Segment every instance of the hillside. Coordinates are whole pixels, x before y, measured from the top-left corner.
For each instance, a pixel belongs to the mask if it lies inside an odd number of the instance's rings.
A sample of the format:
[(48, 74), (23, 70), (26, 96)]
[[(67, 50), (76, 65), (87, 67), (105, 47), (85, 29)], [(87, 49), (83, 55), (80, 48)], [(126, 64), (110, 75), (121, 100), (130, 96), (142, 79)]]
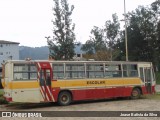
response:
[[(49, 51), (48, 46), (36, 47), (19, 46), (19, 52), (20, 60), (23, 60), (27, 58), (32, 58), (32, 60), (44, 60), (48, 59)], [(75, 45), (75, 49), (74, 50), (76, 54), (81, 54), (85, 52), (81, 50), (82, 44), (78, 44), (80, 45)]]
[(38, 47), (32, 47), (20, 46), (19, 49), (20, 60), (23, 60), (27, 58), (32, 58), (32, 60), (43, 60), (48, 59), (49, 51), (48, 46)]

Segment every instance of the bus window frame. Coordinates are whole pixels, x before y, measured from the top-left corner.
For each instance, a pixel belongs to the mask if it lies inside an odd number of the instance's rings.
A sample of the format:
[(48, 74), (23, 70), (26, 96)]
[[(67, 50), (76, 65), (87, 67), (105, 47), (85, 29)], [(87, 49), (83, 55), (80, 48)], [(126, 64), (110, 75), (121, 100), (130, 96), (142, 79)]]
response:
[[(105, 67), (104, 70), (105, 68), (104, 73), (105, 71), (104, 76), (105, 74), (104, 78), (115, 78), (119, 78), (123, 77), (122, 72), (123, 74), (122, 69), (123, 71), (122, 66), (121, 64), (111, 64), (105, 63)], [(117, 67), (118, 65), (118, 70), (108, 70), (110, 69), (107, 70), (106, 67), (107, 65), (108, 68), (113, 66)], [(110, 72), (111, 74), (112, 72), (112, 76), (108, 76), (108, 77), (106, 75), (107, 71), (108, 73)], [(118, 72), (119, 76), (113, 76), (114, 75), (113, 73), (116, 72), (114, 73)]]
[[(38, 79), (38, 72), (37, 74), (38, 71), (36, 65), (37, 64), (25, 63), (14, 63), (13, 66), (13, 81), (34, 81)], [(27, 66), (27, 70), (22, 71), (24, 70), (19, 71), (21, 70), (19, 70), (15, 71), (14, 67), (17, 66), (15, 67), (19, 66), (17, 67), (22, 66), (20, 67), (24, 66)], [(19, 77), (23, 77), (18, 79), (15, 78), (15, 74), (23, 74)], [(24, 80), (23, 75), (25, 72), (27, 74), (27, 78), (25, 78)], [(31, 74), (36, 74), (36, 77), (35, 78), (31, 77)], [(32, 65), (33, 67), (34, 65), (36, 69), (34, 70), (36, 71), (31, 70)]]
[[(53, 79), (60, 80), (60, 79), (64, 79), (65, 78), (65, 66), (64, 66), (64, 63), (52, 63), (52, 71), (53, 73), (52, 74), (53, 74)], [(58, 69), (56, 70), (54, 69), (54, 65), (57, 65), (57, 66), (62, 66), (63, 68), (62, 68), (63, 70), (62, 71)], [(60, 77), (57, 77), (57, 76), (55, 77), (56, 74), (58, 74), (58, 73), (62, 73), (63, 76), (62, 77), (60, 76)], [(54, 72), (56, 72), (54, 73)], [(55, 73), (57, 73), (55, 74)]]
[[(70, 80), (75, 79), (85, 79), (86, 78), (85, 71), (85, 64), (83, 63), (65, 63), (65, 67), (63, 68), (65, 68), (64, 72), (65, 70), (65, 75), (64, 79), (72, 79)], [(71, 67), (75, 67), (76, 65), (77, 69), (78, 70), (71, 69), (67, 69), (67, 65), (74, 65)], [(79, 66), (83, 67), (83, 70), (79, 70), (78, 68)], [(78, 77), (73, 77), (74, 73), (76, 73)], [(70, 77), (67, 77), (67, 74), (70, 74)], [(79, 75), (81, 74), (77, 74), (81, 72), (83, 74)], [(80, 77), (81, 76), (83, 77)]]
[[(125, 63), (127, 64), (122, 64), (123, 70), (122, 68), (123, 76), (124, 77), (139, 77), (139, 75), (138, 64), (131, 64)], [(134, 70), (129, 68), (132, 68), (133, 65), (135, 67), (136, 65), (136, 69)], [(136, 72), (136, 74), (134, 75), (132, 75), (132, 72)], [(124, 67), (124, 66), (126, 66), (125, 70)], [(126, 75), (123, 73), (126, 72)]]
[[(104, 63), (87, 63), (85, 66), (87, 68), (85, 70), (86, 70), (86, 78), (90, 79), (91, 78), (93, 79), (93, 78), (104, 78)], [(102, 73), (102, 75), (103, 77), (97, 77), (98, 75), (96, 75), (97, 72)], [(90, 67), (89, 65), (94, 65), (92, 66), (94, 69), (89, 69), (88, 67)], [(95, 68), (98, 66), (100, 67), (100, 70), (98, 70)], [(90, 73), (93, 73), (93, 75), (94, 77), (90, 77)], [(99, 76), (100, 76), (100, 75)]]

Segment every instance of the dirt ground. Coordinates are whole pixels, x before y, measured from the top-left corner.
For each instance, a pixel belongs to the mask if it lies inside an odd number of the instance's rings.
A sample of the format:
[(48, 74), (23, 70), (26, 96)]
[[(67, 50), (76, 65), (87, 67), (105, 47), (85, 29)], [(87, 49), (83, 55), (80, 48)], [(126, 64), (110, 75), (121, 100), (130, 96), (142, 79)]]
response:
[[(56, 104), (35, 104), (17, 105), (1, 105), (0, 108), (1, 111), (160, 111), (160, 100), (154, 100), (143, 98), (136, 100), (123, 99), (113, 100), (104, 100), (96, 101), (78, 102), (74, 103), (68, 106), (59, 106)], [(143, 119), (141, 118), (133, 117), (130, 118), (126, 117), (122, 118), (121, 117), (118, 119), (134, 119), (132, 120)], [(75, 120), (71, 117), (69, 118), (67, 117), (61, 117), (63, 118), (57, 117), (56, 119), (59, 120), (71, 119)], [(83, 119), (85, 118), (80, 117), (76, 117), (76, 119), (85, 120), (85, 119), (88, 120), (90, 117)], [(113, 119), (117, 120), (117, 118), (112, 117), (110, 118), (106, 117), (108, 118), (107, 119), (115, 120)], [(102, 117), (97, 118), (93, 117), (93, 119), (106, 119), (107, 118), (102, 118)], [(158, 120), (158, 118), (154, 117), (151, 119), (155, 120)], [(150, 118), (143, 118), (144, 119), (149, 120)], [(50, 119), (51, 118), (47, 117), (46, 120)], [(6, 119), (8, 120), (10, 118)], [(14, 119), (17, 120), (19, 119)], [(55, 117), (54, 119), (55, 120)]]
[[(115, 99), (105, 100), (91, 101), (75, 102), (68, 106), (59, 106), (56, 104), (20, 104), (4, 105), (0, 105), (0, 111), (160, 111), (160, 99), (148, 99), (144, 96), (140, 99), (135, 100), (125, 99)], [(159, 120), (160, 118), (154, 117), (153, 118), (149, 117), (119, 117), (121, 118), (113, 117), (92, 117), (93, 120), (102, 119), (118, 120), (123, 119), (128, 120), (128, 119), (132, 120), (143, 119), (150, 120), (148, 119)], [(85, 118), (79, 117), (74, 118), (72, 117), (65, 117), (59, 118), (61, 117), (57, 117), (53, 120), (66, 120), (71, 119), (76, 120), (74, 119), (83, 120), (88, 120), (91, 118), (89, 117)], [(156, 86), (156, 91), (159, 92), (160, 92), (160, 85), (158, 86)], [(47, 120), (52, 119), (52, 120), (54, 119), (52, 118), (46, 117), (48, 118), (41, 118)], [(15, 118), (15, 120), (17, 120), (20, 118)], [(4, 118), (7, 120), (10, 118)], [(14, 120), (14, 118), (11, 119)], [(32, 119), (31, 117), (30, 119)], [(35, 118), (33, 119), (35, 120)], [(1, 117), (0, 119), (1, 120)]]

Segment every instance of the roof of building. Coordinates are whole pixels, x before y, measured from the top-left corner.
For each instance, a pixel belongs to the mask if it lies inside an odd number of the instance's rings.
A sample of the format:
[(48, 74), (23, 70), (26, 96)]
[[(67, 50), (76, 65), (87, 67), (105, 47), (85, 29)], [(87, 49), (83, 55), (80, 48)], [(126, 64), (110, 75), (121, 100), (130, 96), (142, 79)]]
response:
[(21, 44), (17, 42), (8, 41), (4, 40), (0, 40), (0, 44)]

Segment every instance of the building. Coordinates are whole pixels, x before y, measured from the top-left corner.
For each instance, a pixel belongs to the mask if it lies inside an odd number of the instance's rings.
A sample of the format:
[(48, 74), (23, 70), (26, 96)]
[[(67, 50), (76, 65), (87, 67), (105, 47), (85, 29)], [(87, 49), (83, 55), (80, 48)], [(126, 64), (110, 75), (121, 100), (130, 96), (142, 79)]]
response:
[(14, 42), (2, 40), (0, 40), (0, 74), (2, 70), (2, 64), (7, 60), (13, 59), (14, 60), (18, 60), (19, 58), (19, 43), (18, 42)]
[(76, 44), (74, 49), (75, 53), (75, 56), (74, 54), (73, 60), (78, 60), (76, 61), (85, 60), (83, 57), (83, 55), (85, 52), (81, 50), (81, 49), (83, 45), (84, 44), (78, 43), (80, 44)]

